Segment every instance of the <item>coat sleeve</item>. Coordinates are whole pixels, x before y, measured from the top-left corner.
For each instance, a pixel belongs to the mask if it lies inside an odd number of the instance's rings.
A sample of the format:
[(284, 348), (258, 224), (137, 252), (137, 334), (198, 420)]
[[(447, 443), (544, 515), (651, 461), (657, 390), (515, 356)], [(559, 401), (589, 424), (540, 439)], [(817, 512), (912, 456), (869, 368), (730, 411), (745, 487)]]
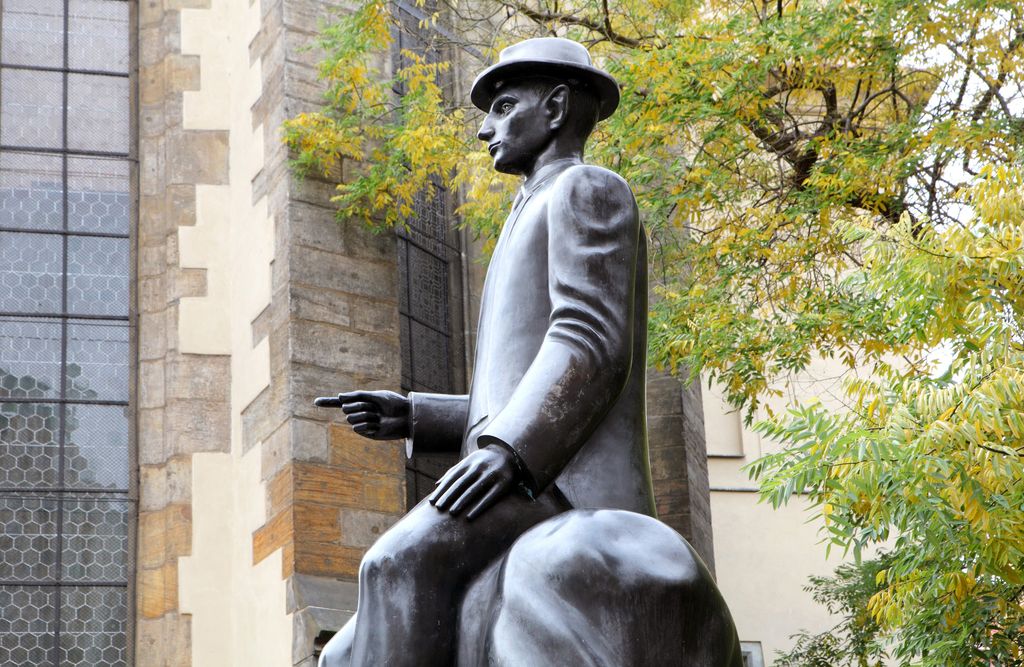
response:
[(548, 207), (547, 232), (548, 284), (551, 309), (548, 327), (538, 352), (507, 403), (478, 437), (480, 447), (498, 443), (516, 453), (526, 486), (534, 493), (542, 492), (560, 473), (607, 414), (623, 390), (631, 369), (634, 289), (641, 229), (635, 200), (626, 182), (608, 170), (583, 165), (567, 169), (552, 186)]
[(460, 451), (466, 425), (468, 410), (468, 395), (435, 394), (416, 392), (410, 392), (408, 396), (410, 401), (410, 434), (407, 440), (407, 453), (410, 457), (413, 452), (422, 453), (452, 453)]

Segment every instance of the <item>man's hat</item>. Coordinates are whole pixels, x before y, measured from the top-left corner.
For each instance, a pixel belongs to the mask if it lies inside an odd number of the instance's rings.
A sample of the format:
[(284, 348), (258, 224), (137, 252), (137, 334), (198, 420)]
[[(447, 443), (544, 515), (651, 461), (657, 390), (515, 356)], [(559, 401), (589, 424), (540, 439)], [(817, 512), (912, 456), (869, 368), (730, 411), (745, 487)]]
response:
[(589, 53), (583, 45), (564, 38), (536, 38), (523, 41), (502, 50), (497, 63), (484, 70), (474, 81), (470, 95), (472, 103), (483, 111), (487, 112), (499, 86), (510, 79), (546, 76), (584, 85), (596, 94), (600, 106), (599, 121), (609, 117), (617, 108), (620, 96), (618, 84), (611, 75), (593, 66)]

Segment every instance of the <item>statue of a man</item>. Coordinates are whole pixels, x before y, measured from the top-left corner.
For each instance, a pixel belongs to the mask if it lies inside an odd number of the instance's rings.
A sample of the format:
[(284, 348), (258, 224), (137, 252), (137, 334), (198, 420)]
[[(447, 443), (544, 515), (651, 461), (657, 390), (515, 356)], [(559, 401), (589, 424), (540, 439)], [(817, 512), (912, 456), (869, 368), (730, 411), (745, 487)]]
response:
[(433, 493), (393, 526), (367, 553), (360, 568), (358, 613), (327, 646), (320, 665), (450, 665), (459, 603), (468, 583), (534, 525), (573, 508), (613, 508), (654, 515), (646, 441), (645, 390), (647, 305), (646, 242), (633, 195), (623, 179), (608, 170), (583, 163), (585, 143), (597, 122), (611, 115), (619, 103), (619, 87), (610, 75), (594, 66), (584, 46), (565, 39), (543, 38), (524, 41), (502, 51), (499, 61), (477, 77), (470, 98), (487, 115), (478, 133), (500, 171), (525, 178), (495, 249), (483, 290), (473, 381), (469, 395), (410, 394), (408, 399), (392, 392), (349, 392), (317, 403), (343, 408), (356, 433), (375, 439), (409, 438), (414, 451), (460, 451), (463, 458), (442, 477)]

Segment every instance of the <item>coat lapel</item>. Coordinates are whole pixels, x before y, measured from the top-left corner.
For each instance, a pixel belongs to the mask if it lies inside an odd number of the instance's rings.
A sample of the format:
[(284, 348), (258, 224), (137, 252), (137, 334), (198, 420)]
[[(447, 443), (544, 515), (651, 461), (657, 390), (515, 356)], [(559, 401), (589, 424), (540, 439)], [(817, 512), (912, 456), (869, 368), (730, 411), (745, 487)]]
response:
[(477, 352), (471, 389), (469, 423), (467, 427), (464, 454), (475, 449), (475, 433), (483, 428), (492, 412), (488, 386), (488, 379), (481, 375), (489, 372), (486, 361), (480, 357), (480, 351), (490, 350), (489, 339), (492, 328), (490, 321), (493, 298), (494, 281), (490, 279), (490, 274), (502, 260), (503, 251), (509, 240), (516, 224), (531, 199), (549, 183), (566, 169), (580, 162), (567, 158), (547, 165), (542, 172), (538, 172), (535, 178), (524, 183), (517, 195), (494, 250), (492, 261), (485, 278), (478, 329)]

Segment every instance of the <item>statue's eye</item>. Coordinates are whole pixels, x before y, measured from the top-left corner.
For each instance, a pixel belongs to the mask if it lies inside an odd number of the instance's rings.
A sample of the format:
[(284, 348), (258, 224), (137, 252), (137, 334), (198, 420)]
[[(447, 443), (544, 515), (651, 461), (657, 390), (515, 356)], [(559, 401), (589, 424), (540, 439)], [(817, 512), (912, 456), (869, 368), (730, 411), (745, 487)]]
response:
[(499, 110), (501, 114), (506, 114), (512, 110), (514, 106), (512, 102), (504, 102), (499, 106)]

